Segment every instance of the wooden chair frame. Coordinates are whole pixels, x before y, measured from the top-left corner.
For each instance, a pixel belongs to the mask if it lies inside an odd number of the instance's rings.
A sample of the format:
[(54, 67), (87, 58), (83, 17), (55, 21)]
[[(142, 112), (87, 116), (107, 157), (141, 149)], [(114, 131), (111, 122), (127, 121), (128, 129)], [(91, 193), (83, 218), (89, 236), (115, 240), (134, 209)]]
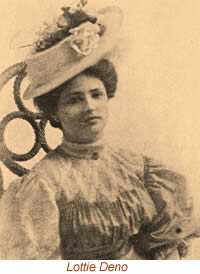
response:
[[(18, 176), (21, 177), (30, 171), (18, 163), (32, 159), (38, 153), (41, 148), (47, 153), (51, 150), (46, 141), (45, 134), (45, 128), (48, 120), (44, 117), (42, 113), (38, 113), (30, 111), (24, 104), (20, 94), (21, 88), (21, 84), (23, 80), (26, 76), (26, 63), (22, 62), (15, 65), (11, 67), (0, 75), (0, 89), (12, 78), (16, 76), (14, 83), (14, 88), (13, 92), (14, 98), (15, 103), (19, 111), (12, 112), (7, 115), (1, 120), (0, 125), (0, 161), (12, 172)], [(26, 121), (30, 124), (34, 131), (35, 137), (35, 142), (33, 146), (30, 151), (24, 154), (18, 154), (11, 151), (7, 146), (5, 140), (5, 131), (8, 124), (13, 120), (18, 118)], [(3, 183), (3, 178), (0, 170), (0, 198), (4, 190)]]

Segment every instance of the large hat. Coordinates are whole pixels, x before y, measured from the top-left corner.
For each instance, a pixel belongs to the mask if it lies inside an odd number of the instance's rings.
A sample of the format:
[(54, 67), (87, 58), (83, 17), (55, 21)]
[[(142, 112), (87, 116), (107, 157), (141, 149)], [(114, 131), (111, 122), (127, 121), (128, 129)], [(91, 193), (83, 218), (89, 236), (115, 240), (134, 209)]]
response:
[[(120, 8), (115, 6), (110, 6), (100, 10), (96, 15), (96, 19), (92, 22), (94, 16), (90, 17), (91, 20), (86, 20), (82, 23), (69, 30), (67, 37), (46, 49), (41, 47), (42, 52), (36, 52), (26, 60), (27, 66), (26, 70), (30, 83), (24, 94), (24, 99), (31, 99), (47, 93), (83, 71), (90, 66), (95, 64), (109, 53), (116, 44), (122, 22), (122, 12)], [(62, 16), (59, 21), (63, 24), (63, 19), (65, 24), (67, 19)], [(65, 12), (69, 13), (69, 8), (65, 8)], [(41, 40), (39, 44), (41, 46)]]

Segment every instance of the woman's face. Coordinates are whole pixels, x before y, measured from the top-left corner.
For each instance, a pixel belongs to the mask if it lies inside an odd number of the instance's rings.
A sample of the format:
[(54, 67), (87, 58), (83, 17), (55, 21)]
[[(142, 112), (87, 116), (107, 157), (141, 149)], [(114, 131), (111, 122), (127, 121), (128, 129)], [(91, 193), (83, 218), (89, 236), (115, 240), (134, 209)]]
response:
[(99, 139), (103, 132), (103, 130), (106, 124), (108, 113), (108, 99), (106, 91), (103, 82), (99, 79), (95, 77), (82, 73), (71, 80), (66, 86), (59, 97), (56, 114), (61, 124), (64, 136), (67, 141), (79, 143), (88, 143), (93, 142)]

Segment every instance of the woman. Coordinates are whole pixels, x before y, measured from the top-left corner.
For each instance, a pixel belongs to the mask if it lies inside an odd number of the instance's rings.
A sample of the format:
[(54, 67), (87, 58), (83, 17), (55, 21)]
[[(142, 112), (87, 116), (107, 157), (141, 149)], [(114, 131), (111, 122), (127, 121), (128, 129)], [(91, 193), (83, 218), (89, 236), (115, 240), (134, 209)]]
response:
[[(195, 234), (195, 229), (192, 218), (190, 201), (179, 190), (185, 188), (185, 182), (183, 177), (161, 165), (152, 159), (135, 153), (130, 150), (117, 149), (104, 143), (103, 132), (107, 120), (109, 99), (114, 96), (117, 85), (117, 75), (114, 67), (107, 56), (116, 43), (116, 35), (121, 23), (121, 13), (116, 7), (110, 7), (99, 12), (101, 19), (96, 20), (94, 15), (88, 15), (84, 9), (83, 1), (74, 11), (64, 7), (64, 14), (58, 19), (58, 25), (67, 38), (56, 40), (58, 36), (37, 41), (36, 46), (36, 56), (27, 60), (27, 72), (31, 82), (23, 97), (27, 99), (34, 99), (35, 104), (51, 122), (52, 125), (61, 129), (63, 133), (63, 142), (39, 162), (28, 174), (12, 183), (0, 201), (0, 259), (7, 259), (178, 259), (181, 252), (186, 247), (185, 240)], [(87, 21), (95, 25), (96, 32), (90, 24), (86, 26)], [(76, 18), (83, 18), (77, 23)], [(46, 66), (53, 61), (52, 66)]]

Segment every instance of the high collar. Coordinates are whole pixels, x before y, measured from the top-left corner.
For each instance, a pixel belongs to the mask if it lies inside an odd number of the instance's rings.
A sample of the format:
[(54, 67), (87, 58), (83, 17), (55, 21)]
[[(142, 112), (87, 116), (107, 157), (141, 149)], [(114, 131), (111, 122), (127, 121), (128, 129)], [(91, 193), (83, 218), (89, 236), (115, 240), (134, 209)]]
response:
[(102, 152), (103, 152), (105, 145), (105, 141), (103, 138), (93, 143), (85, 144), (72, 143), (65, 140), (64, 139), (62, 143), (57, 149), (57, 151), (63, 155), (67, 155), (71, 156), (75, 158), (84, 159), (90, 159), (97, 160)]

